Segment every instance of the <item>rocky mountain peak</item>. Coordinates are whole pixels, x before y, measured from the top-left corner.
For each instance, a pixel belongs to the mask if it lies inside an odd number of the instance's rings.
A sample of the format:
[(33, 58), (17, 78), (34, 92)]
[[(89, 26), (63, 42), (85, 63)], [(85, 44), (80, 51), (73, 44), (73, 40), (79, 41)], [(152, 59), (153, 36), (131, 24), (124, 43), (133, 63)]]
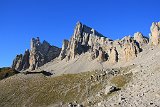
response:
[[(101, 34), (99, 33), (95, 30), (94, 29), (82, 24), (81, 22), (77, 22), (76, 26), (74, 30), (73, 36), (71, 38), (69, 42), (68, 40), (67, 46), (66, 45), (66, 41), (64, 45), (63, 43), (62, 50), (60, 56), (62, 59), (67, 58), (68, 60), (73, 59), (77, 56), (75, 55), (79, 55), (88, 51), (91, 49), (92, 50), (94, 48), (99, 48), (98, 44), (103, 44), (105, 41), (106, 37), (105, 37)], [(66, 48), (64, 48), (64, 46), (66, 47), (68, 47)], [(65, 58), (64, 56), (65, 54)]]
[[(12, 67), (16, 69), (21, 70), (30, 68), (32, 70), (36, 69), (41, 66), (55, 58), (59, 56), (59, 57), (62, 61), (64, 59), (68, 61), (76, 58), (83, 54), (89, 54), (89, 59), (94, 60), (100, 61), (101, 62), (105, 62), (114, 63), (122, 61), (128, 61), (138, 56), (136, 55), (143, 50), (143, 46), (148, 43), (148, 38), (143, 36), (144, 35), (140, 32), (136, 32), (133, 37), (131, 36), (126, 36), (120, 40), (114, 40), (114, 41), (104, 36), (100, 33), (98, 32), (94, 29), (85, 25), (80, 22), (77, 22), (72, 36), (70, 40), (64, 40), (63, 42), (62, 49), (58, 48), (59, 47), (52, 46), (46, 41), (41, 42), (39, 37), (31, 39), (31, 49), (25, 52), (24, 55), (18, 55), (15, 59), (13, 63)], [(160, 31), (160, 24), (159, 22), (157, 23), (152, 23), (151, 30), (151, 35), (150, 42), (155, 45), (159, 43)]]
[(31, 41), (31, 50), (40, 46), (41, 42), (40, 44), (40, 40), (38, 36), (37, 38), (32, 38)]
[(92, 35), (101, 37), (105, 37), (104, 36), (92, 28), (85, 25), (78, 21), (75, 28), (73, 36), (74, 39), (75, 37), (75, 39), (79, 37), (82, 37), (88, 34), (89, 36)]
[(151, 32), (150, 37), (150, 41), (151, 45), (158, 45), (160, 42), (160, 22), (153, 22), (151, 28), (150, 27)]
[(30, 51), (28, 50), (25, 51), (24, 55), (20, 54), (22, 55), (17, 55), (13, 62), (12, 67), (14, 69), (18, 71), (25, 70), (29, 68), (29, 69), (34, 70), (48, 62), (55, 58), (59, 56), (61, 49), (57, 47), (53, 46), (50, 45), (47, 41), (43, 41), (41, 44), (40, 39), (39, 37), (35, 38), (32, 38), (31, 41), (31, 47)]
[(138, 43), (141, 48), (142, 48), (143, 45), (148, 44), (149, 40), (146, 36), (145, 38), (141, 32), (136, 32), (134, 35), (134, 40)]
[(147, 43), (147, 41), (143, 36), (141, 33), (136, 33), (134, 38), (129, 36), (127, 36), (117, 41), (110, 40), (110, 39), (97, 32), (97, 31), (92, 28), (82, 24), (81, 22), (78, 22), (75, 27), (73, 35), (70, 40), (71, 41), (67, 41), (63, 42), (62, 50), (60, 56), (61, 60), (65, 59), (66, 58), (68, 60), (73, 59), (77, 56), (81, 55), (83, 53), (89, 52), (92, 60), (97, 59), (98, 61), (102, 61), (117, 62), (121, 59), (123, 59), (126, 55), (126, 61), (127, 61), (133, 57), (135, 56), (136, 57), (139, 52), (141, 47), (139, 45)]

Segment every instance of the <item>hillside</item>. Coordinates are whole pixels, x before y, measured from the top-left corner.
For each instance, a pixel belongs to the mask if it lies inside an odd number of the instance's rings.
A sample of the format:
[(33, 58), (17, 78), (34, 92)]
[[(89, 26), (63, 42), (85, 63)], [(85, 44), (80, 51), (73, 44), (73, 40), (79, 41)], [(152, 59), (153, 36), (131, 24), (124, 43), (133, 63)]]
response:
[[(87, 72), (75, 74), (66, 74), (59, 76), (53, 76), (49, 77), (41, 74), (27, 74), (21, 73), (0, 81), (0, 91), (1, 89), (0, 97), (1, 95), (0, 102), (1, 100), (0, 106), (6, 107), (11, 106), (28, 106), (32, 107), (39, 106), (53, 106), (57, 107), (60, 105), (67, 107), (69, 102), (75, 104), (75, 102), (84, 106), (96, 106), (103, 107), (124, 106), (122, 107), (131, 106), (139, 106), (144, 107), (153, 105), (154, 106), (159, 105), (159, 99), (160, 101), (159, 94), (160, 90), (159, 89), (160, 85), (158, 81), (159, 81), (159, 67), (160, 53), (159, 55), (160, 50), (159, 46), (155, 47), (146, 47), (144, 52), (138, 55), (139, 56), (125, 65), (123, 65), (127, 67), (120, 67), (112, 69), (106, 69), (107, 73), (105, 78), (107, 79), (91, 80), (91, 76), (104, 74), (104, 71), (100, 71), (98, 70)], [(108, 86), (115, 86), (121, 89), (111, 93), (105, 93)]]
[[(72, 36), (70, 40), (64, 40), (61, 48), (54, 46), (52, 46), (46, 41), (41, 42), (38, 37), (31, 39), (31, 49), (25, 51), (24, 54), (17, 55), (13, 62), (11, 71), (12, 70), (21, 72), (20, 73), (1, 80), (0, 83), (0, 106), (5, 107), (47, 107), (88, 107), (90, 106), (95, 107), (149, 107), (160, 107), (160, 85), (159, 81), (160, 71), (160, 41), (160, 22), (153, 22), (151, 28), (150, 38), (145, 37), (142, 33), (136, 32), (133, 37), (131, 36), (126, 36), (119, 40), (112, 40), (102, 35), (92, 28), (85, 25), (78, 21), (75, 28)], [(8, 70), (0, 72), (3, 73), (10, 72), (10, 67)]]

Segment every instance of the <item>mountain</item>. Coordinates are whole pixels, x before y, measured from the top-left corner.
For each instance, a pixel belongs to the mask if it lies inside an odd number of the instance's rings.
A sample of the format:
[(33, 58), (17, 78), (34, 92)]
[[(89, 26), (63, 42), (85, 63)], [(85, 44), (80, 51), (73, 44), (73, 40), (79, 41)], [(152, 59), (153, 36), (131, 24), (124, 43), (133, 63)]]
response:
[(18, 71), (25, 70), (29, 68), (30, 70), (34, 70), (59, 56), (60, 61), (61, 60), (68, 60), (66, 61), (74, 60), (75, 58), (80, 56), (80, 55), (88, 53), (88, 58), (91, 60), (97, 60), (101, 62), (107, 62), (115, 64), (113, 63), (124, 61), (128, 61), (136, 57), (138, 53), (142, 51), (143, 45), (147, 44), (148, 42), (148, 38), (144, 37), (143, 37), (142, 33), (138, 32), (134, 34), (134, 37), (126, 36), (120, 40), (116, 40), (114, 41), (104, 36), (95, 30), (94, 29), (82, 24), (81, 22), (77, 22), (74, 32), (70, 40), (64, 40), (63, 43), (61, 53), (59, 48), (55, 47), (56, 46), (51, 47), (50, 44), (45, 41), (41, 44), (39, 38), (35, 39), (33, 38), (31, 41), (31, 48), (30, 53), (27, 49), (24, 55), (17, 55), (17, 56), (13, 62), (12, 68), (18, 70)]
[(160, 105), (160, 85), (159, 80), (160, 72), (160, 50), (159, 46), (160, 34), (160, 22), (156, 22), (152, 23), (150, 37), (148, 38), (144, 36), (141, 32), (136, 32), (133, 36), (126, 36), (119, 40), (111, 40), (92, 28), (85, 25), (78, 21), (70, 40), (64, 40), (61, 49), (55, 46), (51, 46), (48, 42), (45, 41), (41, 43), (39, 38), (33, 38), (31, 41), (31, 49), (25, 51), (23, 55), (17, 55), (12, 64), (12, 69), (21, 72), (0, 81), (0, 106), (5, 107), (11, 106), (44, 107), (75, 107), (73, 106), (82, 107), (86, 107), (90, 106), (95, 107), (138, 107), (148, 107), (152, 106), (157, 107)]
[(24, 54), (25, 55), (20, 54), (22, 55), (17, 55), (13, 62), (12, 67), (14, 69), (18, 71), (25, 70), (27, 69), (34, 70), (48, 62), (57, 57), (60, 53), (61, 49), (57, 47), (53, 46), (50, 45), (47, 41), (43, 41), (43, 43), (41, 43), (39, 37), (35, 38), (37, 39), (33, 38), (32, 37), (31, 43), (31, 47), (30, 51), (27, 49)]

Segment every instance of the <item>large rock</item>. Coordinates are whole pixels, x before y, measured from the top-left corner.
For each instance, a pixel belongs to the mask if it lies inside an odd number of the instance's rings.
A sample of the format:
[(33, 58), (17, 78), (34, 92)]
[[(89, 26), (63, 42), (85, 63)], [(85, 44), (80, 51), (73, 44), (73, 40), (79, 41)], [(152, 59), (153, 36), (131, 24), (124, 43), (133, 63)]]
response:
[(22, 59), (23, 55), (21, 54), (19, 55), (17, 55), (15, 59), (13, 61), (12, 68), (18, 71), (21, 71), (23, 67), (22, 64)]
[(21, 54), (16, 56), (16, 57), (13, 62), (12, 67), (14, 69), (18, 71), (25, 70), (28, 68), (29, 68), (29, 54), (30, 54), (28, 49), (27, 49), (24, 54), (24, 55)]
[(136, 32), (134, 35), (134, 39), (138, 44), (141, 49), (144, 45), (148, 44), (148, 42), (149, 42), (147, 37), (144, 37), (142, 33), (140, 32)]
[[(75, 27), (74, 32), (70, 40), (65, 40), (63, 41), (62, 50), (54, 46), (51, 46), (48, 42), (44, 41), (43, 42), (42, 44), (39, 39), (40, 38), (33, 38), (31, 41), (31, 48), (30, 53), (28, 50), (24, 55), (20, 56), (17, 56), (13, 64), (13, 68), (15, 68), (19, 70), (26, 69), (30, 68), (32, 70), (36, 69), (41, 66), (55, 58), (59, 56), (61, 60), (65, 59), (68, 61), (76, 58), (77, 57), (86, 53), (89, 53), (90, 57), (88, 58), (92, 60), (98, 59), (99, 62), (106, 61), (113, 63), (115, 63), (121, 61), (128, 61), (136, 57), (139, 52), (140, 52), (143, 45), (148, 43), (148, 42), (147, 38), (143, 37), (143, 35), (139, 32), (138, 32), (134, 34), (134, 38), (129, 36), (127, 36), (121, 39), (122, 40), (117, 40), (113, 41), (99, 33), (95, 30), (94, 29), (82, 24), (83, 23), (78, 22)], [(154, 31), (159, 31), (159, 29), (160, 28), (155, 27), (151, 29), (158, 29)], [(159, 26), (157, 23), (155, 26)], [(155, 35), (154, 33), (151, 35)]]
[(31, 41), (31, 49), (30, 51), (28, 50), (25, 51), (24, 55), (20, 54), (22, 55), (17, 55), (13, 62), (12, 67), (14, 69), (18, 71), (25, 70), (29, 68), (29, 69), (34, 70), (48, 62), (59, 56), (61, 49), (57, 47), (53, 46), (51, 46), (48, 42), (44, 41), (43, 42), (42, 44), (37, 36), (36, 40), (34, 37)]
[(123, 54), (125, 58), (126, 61), (130, 61), (129, 60), (134, 58), (138, 56), (137, 55), (140, 51), (140, 49), (133, 39), (134, 38), (129, 37), (131, 36), (127, 36), (123, 38), (123, 50), (124, 54)]
[(98, 57), (98, 61), (102, 62), (106, 60), (105, 55), (105, 53), (100, 47)]
[[(93, 53), (97, 48), (98, 50), (101, 46), (101, 45), (105, 43), (106, 39), (107, 38), (103, 36), (103, 35), (99, 33), (95, 30), (87, 26), (82, 24), (83, 23), (78, 22), (75, 28), (73, 35), (70, 40), (67, 47), (68, 47), (65, 51), (66, 53), (62, 56), (66, 56), (61, 59), (66, 58), (65, 57), (69, 59), (73, 59), (77, 56), (82, 54), (83, 53), (88, 52), (90, 49)], [(64, 50), (63, 49), (61, 53), (63, 53), (64, 54)]]
[(110, 63), (114, 63), (118, 62), (118, 53), (116, 49), (116, 47), (112, 47), (110, 50), (109, 55), (109, 61)]
[(153, 45), (158, 45), (160, 42), (160, 22), (155, 23), (157, 22), (153, 22), (151, 28), (150, 27), (151, 32), (150, 37), (150, 44)]
[(69, 41), (68, 40), (64, 40), (63, 43), (61, 52), (59, 58), (60, 56), (61, 61), (62, 60), (66, 57), (67, 50), (69, 43)]
[(43, 42), (42, 44), (39, 39), (40, 38), (33, 38), (31, 41), (31, 46), (30, 57), (29, 61), (30, 63), (30, 67), (28, 67), (32, 70), (36, 69), (41, 66), (55, 58), (59, 56), (61, 49), (57, 48), (59, 47), (51, 46), (48, 42), (44, 41)]
[(25, 70), (29, 68), (30, 64), (29, 63), (29, 59), (30, 53), (28, 49), (27, 49), (24, 54), (22, 60), (23, 68), (21, 69)]
[(120, 40), (117, 40), (113, 41), (99, 33), (95, 30), (94, 29), (82, 24), (83, 23), (78, 22), (75, 28), (73, 35), (70, 40), (70, 41), (63, 44), (62, 49), (60, 56), (61, 59), (67, 58), (67, 60), (69, 60), (74, 59), (77, 55), (77, 57), (83, 53), (89, 52), (90, 54), (90, 58), (88, 58), (93, 60), (97, 58), (100, 61), (108, 61), (112, 63), (118, 62), (119, 60), (123, 60), (125, 59), (127, 61), (137, 56), (137, 55), (140, 51), (141, 46), (149, 42), (147, 40), (141, 33), (136, 33), (134, 37), (134, 38), (128, 36)]

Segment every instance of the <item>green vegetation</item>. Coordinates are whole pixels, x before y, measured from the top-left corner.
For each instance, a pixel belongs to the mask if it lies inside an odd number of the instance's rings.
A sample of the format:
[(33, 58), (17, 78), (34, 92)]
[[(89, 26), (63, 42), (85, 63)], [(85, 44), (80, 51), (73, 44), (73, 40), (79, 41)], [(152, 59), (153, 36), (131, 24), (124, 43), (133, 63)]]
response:
[(130, 81), (133, 74), (131, 73), (123, 75), (118, 75), (114, 77), (110, 80), (111, 83), (116, 85), (118, 87), (123, 87), (124, 86)]
[(1, 80), (8, 77), (18, 73), (18, 72), (14, 70), (9, 67), (3, 67), (5, 68), (0, 68), (0, 80)]
[[(132, 74), (128, 74), (124, 75), (119, 74), (116, 76), (114, 76), (102, 81), (91, 81), (91, 75), (96, 75), (98, 74), (94, 73), (98, 71), (94, 71), (92, 72), (88, 72), (76, 74), (66, 74), (56, 77), (47, 77), (40, 74), (33, 75), (31, 74), (25, 75), (20, 73), (19, 75), (12, 76), (11, 78), (7, 78), (4, 83), (4, 80), (0, 81), (0, 91), (1, 89), (0, 96), (0, 106), (10, 106), (10, 104), (17, 107), (26, 106), (34, 107), (37, 106), (45, 106), (55, 104), (62, 102), (65, 104), (71, 102), (77, 101), (78, 103), (82, 103), (82, 102), (86, 105), (91, 105), (96, 103), (104, 99), (106, 99), (110, 96), (114, 95), (115, 93), (107, 95), (99, 94), (97, 93), (101, 93), (107, 84), (111, 82), (113, 84), (117, 85), (118, 87), (122, 87), (126, 84), (128, 83), (132, 76)], [(88, 99), (90, 99), (90, 103), (89, 104)], [(98, 72), (101, 73), (103, 72)]]

